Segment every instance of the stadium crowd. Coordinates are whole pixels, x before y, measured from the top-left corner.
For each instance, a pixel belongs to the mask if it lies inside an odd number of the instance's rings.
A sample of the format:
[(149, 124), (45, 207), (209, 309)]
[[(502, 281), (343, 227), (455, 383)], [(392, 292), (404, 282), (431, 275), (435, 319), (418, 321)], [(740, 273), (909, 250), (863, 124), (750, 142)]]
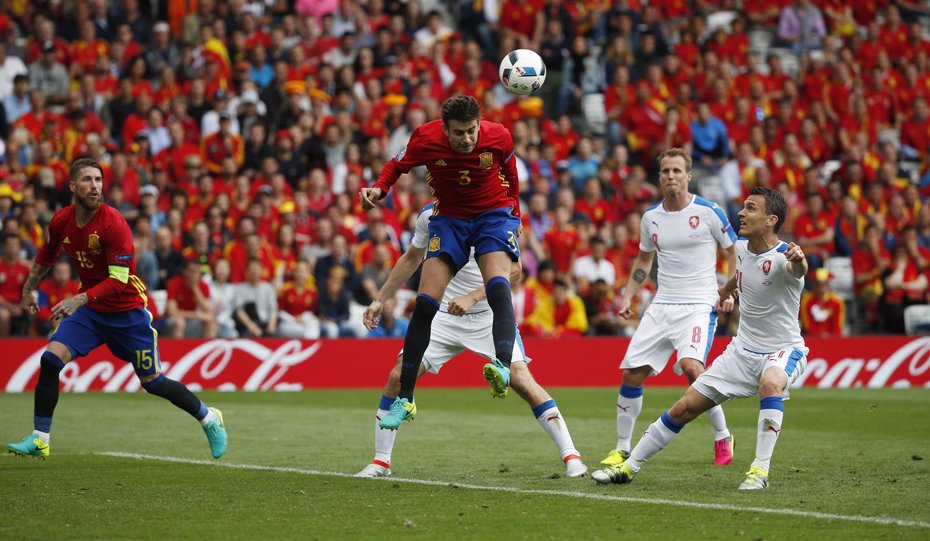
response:
[[(763, 0), (471, 1), (401, 0), (81, 0), (58, 2), (0, 0), (0, 213), (4, 235), (0, 271), (0, 336), (44, 336), (51, 330), (49, 307), (78, 291), (69, 266), (62, 261), (40, 288), (41, 314), (30, 322), (20, 308), (21, 289), (52, 212), (69, 202), (68, 165), (75, 157), (92, 157), (104, 164), (106, 200), (124, 214), (134, 232), (137, 274), (148, 285), (163, 336), (327, 336), (404, 336), (407, 296), (400, 296), (370, 335), (361, 325), (359, 308), (370, 301), (409, 242), (417, 213), (431, 198), (421, 174), (404, 175), (380, 208), (362, 211), (357, 190), (374, 182), (384, 162), (402, 149), (415, 127), (439, 116), (439, 105), (448, 96), (467, 93), (481, 100), (484, 118), (505, 124), (513, 133), (521, 173), (523, 282), (513, 284), (516, 313), (524, 336), (627, 335), (636, 323), (616, 318), (615, 301), (638, 249), (640, 213), (658, 201), (654, 157), (668, 146), (691, 150), (697, 190), (726, 209), (735, 228), (744, 197), (756, 185), (776, 187), (791, 203), (783, 235), (802, 246), (812, 268), (800, 316), (805, 332), (825, 337), (863, 328), (903, 333), (905, 306), (926, 303), (930, 264), (930, 163), (930, 6), (914, 1)], [(496, 82), (499, 56), (519, 47), (539, 51), (548, 67), (541, 95), (517, 99)], [(832, 260), (845, 261), (853, 271), (852, 291), (845, 300), (831, 290)], [(649, 301), (648, 290), (637, 307), (640, 315)]]

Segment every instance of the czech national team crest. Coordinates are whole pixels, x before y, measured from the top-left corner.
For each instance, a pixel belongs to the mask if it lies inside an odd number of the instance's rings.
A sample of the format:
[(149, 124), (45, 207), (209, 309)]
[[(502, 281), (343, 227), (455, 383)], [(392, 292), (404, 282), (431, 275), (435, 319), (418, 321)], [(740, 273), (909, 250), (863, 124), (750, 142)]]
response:
[(767, 276), (770, 272), (772, 264), (772, 261), (767, 259), (763, 262), (762, 267), (763, 274)]
[(693, 229), (697, 229), (700, 223), (700, 217), (696, 215), (688, 217), (690, 218), (688, 222), (690, 226)]
[(490, 152), (484, 152), (479, 155), (479, 166), (482, 168), (490, 168), (493, 164), (493, 154)]
[(428, 252), (437, 252), (440, 248), (440, 236), (430, 238), (428, 246)]

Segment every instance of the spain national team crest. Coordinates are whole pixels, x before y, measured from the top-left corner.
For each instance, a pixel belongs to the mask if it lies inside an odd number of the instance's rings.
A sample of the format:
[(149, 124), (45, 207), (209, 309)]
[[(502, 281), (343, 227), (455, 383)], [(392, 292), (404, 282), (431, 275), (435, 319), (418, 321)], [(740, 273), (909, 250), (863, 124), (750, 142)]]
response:
[(697, 229), (700, 223), (700, 217), (696, 215), (692, 216), (690, 216), (688, 222), (690, 226), (693, 229)]
[(89, 235), (87, 244), (88, 250), (99, 250), (100, 248), (99, 236), (96, 232)]
[(484, 152), (479, 155), (479, 166), (482, 168), (490, 168), (493, 164), (493, 154), (490, 152)]
[(429, 239), (428, 250), (430, 252), (437, 252), (440, 248), (440, 237), (433, 237)]
[(762, 267), (763, 274), (767, 276), (769, 273), (771, 269), (772, 261), (767, 259), (763, 262)]

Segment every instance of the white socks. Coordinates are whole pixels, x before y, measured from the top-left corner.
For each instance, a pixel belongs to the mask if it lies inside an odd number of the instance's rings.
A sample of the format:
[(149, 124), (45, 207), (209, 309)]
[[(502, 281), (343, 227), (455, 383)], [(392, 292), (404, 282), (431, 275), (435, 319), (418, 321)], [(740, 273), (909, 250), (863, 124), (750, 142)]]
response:
[(618, 437), (616, 449), (623, 451), (629, 452), (631, 448), (632, 435), (635, 423), (642, 409), (643, 399), (643, 386), (637, 387), (622, 385), (619, 392), (617, 407), (617, 433)]
[(760, 400), (756, 455), (751, 467), (758, 467), (766, 470), (770, 469), (770, 461), (779, 435), (782, 428), (783, 414), (783, 397), (765, 397)]
[(671, 419), (666, 410), (660, 418), (650, 425), (631, 453), (630, 457), (626, 460), (625, 464), (634, 472), (638, 472), (644, 462), (663, 449), (675, 438), (683, 427), (683, 425), (679, 425)]
[(571, 458), (580, 458), (580, 454), (575, 448), (570, 434), (558, 408), (554, 400), (551, 399), (532, 408), (533, 412), (537, 420), (543, 429), (552, 440), (559, 450), (561, 459), (565, 461)]
[(720, 405), (716, 405), (707, 412), (714, 431), (714, 441), (730, 438), (731, 434), (727, 427), (726, 420), (722, 407)]

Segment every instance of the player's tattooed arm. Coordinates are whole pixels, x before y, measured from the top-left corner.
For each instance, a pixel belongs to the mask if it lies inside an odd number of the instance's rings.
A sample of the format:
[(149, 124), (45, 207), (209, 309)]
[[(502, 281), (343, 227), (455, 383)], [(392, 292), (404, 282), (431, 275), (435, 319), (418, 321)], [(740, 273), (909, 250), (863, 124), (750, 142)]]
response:
[(34, 263), (26, 280), (23, 287), (21, 304), (23, 309), (28, 313), (32, 315), (36, 314), (38, 310), (37, 302), (33, 293), (44, 275), (47, 273), (50, 267)]
[(52, 308), (52, 321), (58, 321), (73, 314), (77, 309), (89, 302), (88, 297), (86, 293), (81, 293), (73, 297), (67, 299), (60, 302)]
[(647, 274), (645, 270), (641, 269), (636, 269), (633, 274), (632, 278), (636, 283), (641, 284), (646, 280)]

